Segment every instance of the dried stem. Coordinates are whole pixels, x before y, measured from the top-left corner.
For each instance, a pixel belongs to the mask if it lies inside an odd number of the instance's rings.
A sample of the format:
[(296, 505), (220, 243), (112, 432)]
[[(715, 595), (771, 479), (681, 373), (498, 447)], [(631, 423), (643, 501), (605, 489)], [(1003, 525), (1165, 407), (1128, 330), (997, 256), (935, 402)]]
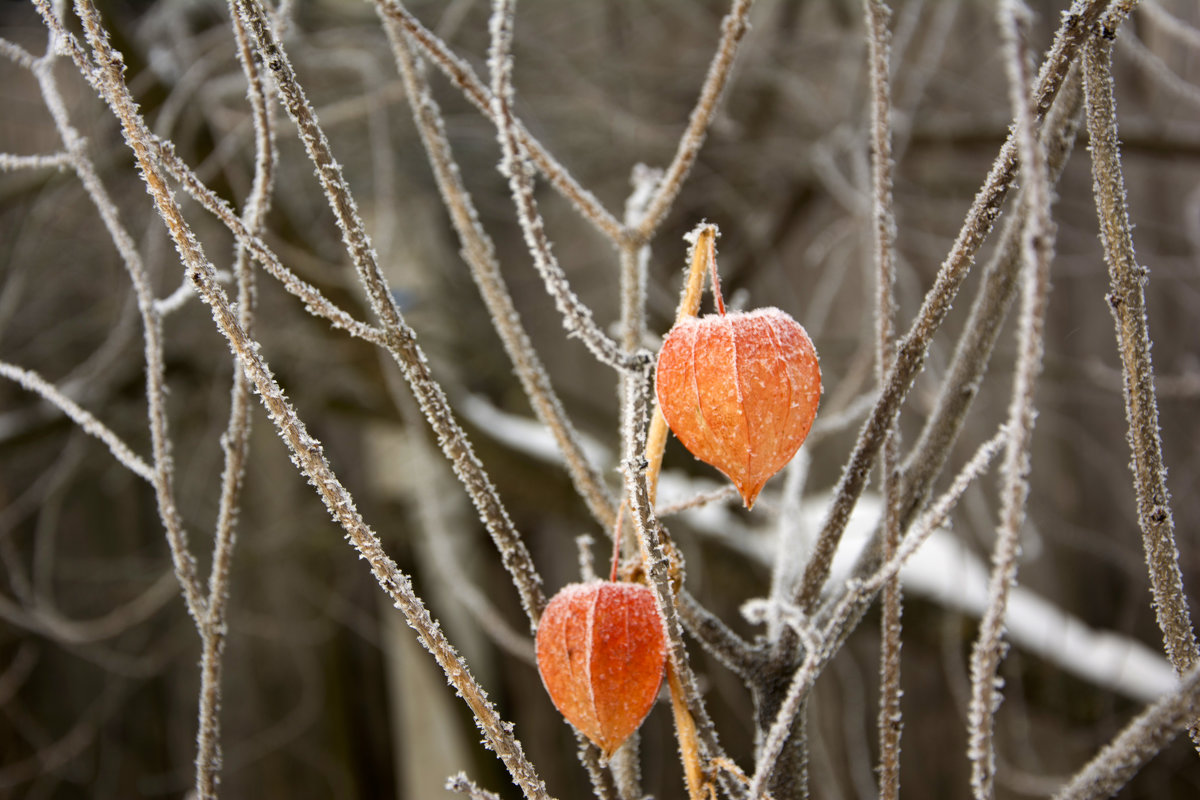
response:
[(1036, 108), (1029, 98), (1029, 57), (1026, 41), (1031, 14), (1020, 0), (1007, 0), (1000, 5), (999, 16), (1012, 105), (1015, 113), (1015, 133), (1021, 158), (1026, 222), (1022, 242), (1021, 312), (1018, 333), (1018, 359), (1008, 419), (1008, 436), (1002, 468), (1001, 517), (992, 558), (993, 565), (988, 592), (989, 600), (972, 653), (968, 754), (972, 764), (971, 785), (978, 800), (994, 797), (995, 754), (994, 749), (994, 717), (1000, 701), (997, 672), (1007, 649), (1002, 637), (1009, 593), (1015, 583), (1020, 549), (1019, 538), (1025, 515), (1034, 416), (1034, 391), (1042, 360), (1045, 318), (1054, 232), (1049, 213), (1050, 195), (1045, 153), (1036, 131)]
[[(894, 215), (890, 69), (890, 28), (891, 10), (883, 0), (863, 0), (868, 34), (868, 55), (871, 90), (871, 133), (874, 237), (876, 270), (876, 377), (881, 393), (894, 356), (895, 278), (894, 255), (896, 228)], [(896, 800), (899, 793), (899, 762), (902, 719), (900, 704), (902, 587), (897, 576), (885, 585), (881, 614), (880, 696), (877, 722), (880, 748), (879, 793), (882, 800)], [(899, 497), (900, 483), (896, 468), (899, 448), (899, 425), (894, 421), (883, 448), (882, 467), (882, 491), (884, 499), (883, 550), (885, 560), (893, 556), (900, 541)]]
[[(1094, 188), (1102, 240), (1111, 283), (1108, 301), (1113, 314), (1124, 379), (1124, 392), (1137, 512), (1152, 588), (1154, 607), (1168, 657), (1180, 677), (1191, 671), (1200, 658), (1181, 575), (1160, 435), (1144, 290), (1149, 271), (1136, 262), (1121, 165), (1111, 75), (1111, 42), (1102, 31), (1089, 40), (1085, 56), (1085, 77), (1088, 125)], [(1200, 749), (1200, 730), (1193, 728), (1192, 738)]]
[(34, 372), (0, 360), (0, 375), (19, 384), (24, 388), (39, 395), (71, 419), (85, 432), (101, 441), (108, 447), (114, 458), (133, 473), (153, 485), (155, 480), (155, 470), (140, 457), (114, 432), (89, 412), (80, 406), (56, 387)]
[[(689, 242), (688, 260), (689, 266), (686, 280), (683, 285), (675, 319), (675, 325), (689, 317), (696, 316), (699, 311), (705, 278), (709, 272), (715, 272), (715, 241), (720, 232), (714, 224), (701, 222), (684, 238)], [(656, 400), (646, 443), (647, 477), (649, 495), (653, 504), (655, 500), (662, 460), (665, 450), (669, 429)]]

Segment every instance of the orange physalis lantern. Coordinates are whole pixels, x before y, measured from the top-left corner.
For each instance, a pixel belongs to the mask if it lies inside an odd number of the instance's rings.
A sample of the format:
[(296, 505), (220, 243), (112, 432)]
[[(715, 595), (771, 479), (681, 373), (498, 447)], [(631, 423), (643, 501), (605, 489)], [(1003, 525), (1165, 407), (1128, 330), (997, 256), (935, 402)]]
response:
[(596, 581), (566, 586), (549, 601), (535, 634), (538, 671), (553, 702), (566, 719), (609, 756), (640, 726), (656, 699), (663, 675), (666, 651), (662, 620), (652, 589), (641, 584)]
[(814, 345), (801, 325), (777, 307), (745, 312), (726, 313), (717, 293), (719, 314), (684, 318), (669, 331), (657, 359), (656, 388), (660, 409), (671, 430), (695, 457), (718, 468), (734, 482), (747, 508), (751, 507), (766, 481), (790, 461), (807, 436), (815, 418), (821, 391), (820, 370)]

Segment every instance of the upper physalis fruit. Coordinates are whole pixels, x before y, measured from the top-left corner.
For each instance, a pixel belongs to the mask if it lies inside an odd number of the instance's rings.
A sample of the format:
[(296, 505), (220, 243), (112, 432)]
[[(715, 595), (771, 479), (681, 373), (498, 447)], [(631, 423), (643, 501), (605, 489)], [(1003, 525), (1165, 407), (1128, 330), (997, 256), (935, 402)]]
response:
[(607, 581), (596, 581), (566, 586), (549, 601), (536, 632), (537, 668), (552, 701), (565, 718), (602, 750), (608, 758), (641, 724), (657, 697), (664, 670), (666, 647), (662, 620), (654, 594), (646, 585)]
[(733, 481), (747, 508), (751, 508), (766, 481), (790, 461), (808, 435), (817, 411), (822, 384), (816, 351), (804, 328), (786, 313), (774, 307), (726, 314), (717, 288), (718, 314), (681, 319), (667, 335), (657, 359), (656, 388), (660, 409), (671, 430), (695, 457), (718, 468)]

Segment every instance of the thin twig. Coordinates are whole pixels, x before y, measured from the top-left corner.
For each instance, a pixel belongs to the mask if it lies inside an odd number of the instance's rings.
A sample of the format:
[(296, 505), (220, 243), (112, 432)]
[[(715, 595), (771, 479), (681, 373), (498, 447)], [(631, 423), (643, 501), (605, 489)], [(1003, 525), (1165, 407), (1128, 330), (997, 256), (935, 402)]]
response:
[[(1168, 657), (1179, 676), (1189, 673), (1200, 657), (1182, 581), (1161, 442), (1144, 289), (1149, 271), (1137, 264), (1121, 166), (1111, 74), (1111, 41), (1098, 34), (1089, 40), (1085, 59), (1087, 114), (1095, 198), (1111, 286), (1108, 300), (1114, 319), (1124, 378), (1124, 392), (1137, 512), (1152, 588), (1156, 616)], [(1193, 729), (1192, 739), (1200, 749), (1200, 729)]]
[(588, 349), (601, 362), (621, 371), (632, 367), (630, 359), (593, 319), (592, 312), (571, 289), (564, 273), (552, 251), (534, 193), (532, 169), (518, 141), (513, 110), (512, 60), (511, 51), (515, 6), (515, 0), (495, 0), (490, 24), (491, 38), (489, 65), (492, 81), (492, 113), (502, 151), (499, 170), (507, 179), (525, 241), (548, 294), (552, 297), (568, 336), (580, 338)]
[[(716, 238), (720, 235), (717, 227), (711, 223), (701, 222), (684, 239), (689, 243), (687, 276), (682, 286), (675, 319), (676, 324), (688, 317), (696, 316), (699, 310), (706, 275), (715, 274)], [(667, 423), (658, 406), (656, 398), (646, 442), (647, 476), (649, 495), (653, 503), (656, 499), (658, 480), (669, 431)]]
[(481, 788), (468, 778), (464, 773), (460, 772), (446, 780), (445, 790), (454, 792), (468, 796), (472, 800), (500, 800), (499, 795)]
[[(894, 214), (890, 66), (890, 30), (891, 10), (883, 0), (863, 0), (868, 34), (868, 55), (871, 91), (872, 208), (876, 270), (876, 379), (881, 391), (894, 356), (895, 280), (894, 248), (897, 234)], [(877, 719), (880, 759), (878, 771), (879, 793), (882, 800), (896, 800), (899, 793), (900, 744), (902, 720), (900, 704), (902, 593), (898, 575), (885, 585), (881, 610), (880, 695)], [(899, 499), (900, 481), (896, 468), (899, 448), (899, 427), (895, 420), (883, 448), (882, 462), (883, 526), (883, 551), (885, 559), (892, 557), (899, 545), (901, 534)]]
[[(198, 800), (217, 800), (221, 768), (220, 713), (229, 583), (251, 429), (252, 387), (246, 372), (235, 361), (227, 428), (221, 439), (224, 461), (208, 591), (208, 615), (200, 633), (202, 639), (195, 784)], [(270, 204), (277, 158), (274, 137), (274, 124), (259, 66), (255, 63), (245, 27), (239, 15), (231, 14), (237, 57), (247, 81), (247, 94), (255, 126), (255, 174), (241, 219), (251, 234), (260, 234)], [(237, 282), (237, 308), (239, 325), (252, 335), (256, 301), (255, 279), (248, 247), (240, 241), (236, 248), (233, 273)]]
[[(50, 31), (51, 43), (47, 56), (36, 63), (34, 73), (65, 149), (71, 154), (74, 169), (118, 250), (134, 288), (143, 327), (148, 413), (153, 459), (155, 493), (173, 563), (189, 612), (198, 627), (206, 615), (205, 597), (175, 499), (173, 460), (166, 409), (161, 318), (154, 307), (154, 297), (148, 274), (132, 238), (119, 219), (117, 209), (86, 152), (86, 144), (72, 126), (53, 73), (53, 61), (56, 45), (68, 35), (47, 0), (35, 0), (38, 10)], [(85, 28), (90, 42), (103, 33), (94, 17)], [(124, 66), (117, 60), (111, 67), (120, 70)]]
[(16, 382), (26, 389), (37, 394), (64, 413), (84, 431), (104, 443), (117, 461), (153, 486), (155, 479), (155, 470), (135, 453), (117, 434), (39, 375), (34, 372), (0, 360), (0, 375)]
[(994, 724), (1000, 696), (996, 673), (1007, 649), (1003, 636), (1009, 594), (1016, 580), (1021, 533), (1029, 487), (1030, 453), (1035, 416), (1034, 391), (1042, 361), (1045, 320), (1054, 232), (1050, 216), (1050, 193), (1045, 154), (1036, 131), (1036, 108), (1029, 98), (1030, 60), (1026, 40), (1032, 15), (1021, 0), (1005, 0), (999, 7), (999, 22), (1015, 122), (1014, 129), (1021, 158), (1026, 222), (1022, 242), (1021, 310), (1018, 331), (1018, 359), (1008, 416), (1008, 436), (1002, 468), (1001, 509), (988, 592), (989, 599), (972, 652), (968, 755), (972, 765), (971, 785), (977, 800), (993, 797), (995, 775)]
[(687, 127), (680, 139), (675, 156), (665, 171), (656, 193), (648, 203), (634, 234), (637, 242), (644, 243), (650, 240), (670, 209), (698, 155), (714, 116), (718, 102), (731, 73), (740, 42), (749, 28), (748, 18), (752, 0), (734, 0), (730, 10), (722, 21), (721, 28), (722, 33), (695, 106), (691, 113)]

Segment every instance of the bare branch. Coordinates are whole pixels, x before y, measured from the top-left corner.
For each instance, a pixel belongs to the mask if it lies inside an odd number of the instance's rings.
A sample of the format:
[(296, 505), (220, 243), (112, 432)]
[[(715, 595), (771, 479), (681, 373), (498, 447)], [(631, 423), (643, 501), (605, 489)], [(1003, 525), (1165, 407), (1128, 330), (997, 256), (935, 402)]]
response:
[(994, 796), (995, 755), (994, 750), (994, 716), (1001, 699), (997, 677), (999, 665), (1008, 647), (1002, 640), (1009, 593), (1016, 580), (1021, 533), (1029, 487), (1030, 453), (1035, 415), (1034, 390), (1042, 364), (1045, 318), (1054, 233), (1050, 215), (1050, 193), (1045, 154), (1036, 131), (1036, 108), (1029, 98), (1030, 57), (1026, 40), (1032, 15), (1021, 0), (1005, 0), (998, 9), (1000, 27), (1024, 185), (1025, 225), (1022, 240), (1021, 310), (1018, 331), (1018, 359), (1007, 423), (1008, 432), (1002, 469), (1001, 514), (992, 559), (993, 565), (988, 592), (989, 600), (972, 653), (968, 756), (972, 764), (971, 785), (978, 800)]
[(632, 363), (616, 343), (603, 332), (593, 318), (591, 310), (574, 294), (552, 250), (534, 194), (532, 171), (517, 139), (515, 121), (512, 110), (513, 100), (511, 43), (515, 3), (510, 0), (496, 0), (490, 22), (491, 36), (489, 63), (492, 79), (492, 113), (503, 155), (499, 167), (501, 173), (507, 177), (514, 204), (527, 246), (548, 293), (552, 297), (568, 336), (580, 338), (591, 353), (601, 362), (617, 369), (631, 369)]
[(722, 21), (722, 33), (696, 104), (690, 116), (687, 128), (680, 139), (676, 154), (666, 170), (655, 195), (648, 203), (634, 234), (639, 243), (648, 242), (670, 209), (699, 153), (715, 113), (718, 102), (730, 75), (740, 42), (749, 28), (748, 17), (752, 0), (734, 0), (730, 10)]
[[(1144, 290), (1149, 271), (1137, 263), (1126, 205), (1126, 195), (1121, 165), (1110, 67), (1112, 43), (1101, 34), (1090, 38), (1084, 59), (1088, 126), (1095, 198), (1111, 286), (1108, 300), (1113, 317), (1124, 376), (1124, 392), (1137, 512), (1152, 588), (1155, 611), (1168, 657), (1180, 677), (1191, 670), (1200, 658), (1181, 575), (1160, 435)], [(1200, 748), (1200, 731), (1194, 731), (1193, 739)]]

